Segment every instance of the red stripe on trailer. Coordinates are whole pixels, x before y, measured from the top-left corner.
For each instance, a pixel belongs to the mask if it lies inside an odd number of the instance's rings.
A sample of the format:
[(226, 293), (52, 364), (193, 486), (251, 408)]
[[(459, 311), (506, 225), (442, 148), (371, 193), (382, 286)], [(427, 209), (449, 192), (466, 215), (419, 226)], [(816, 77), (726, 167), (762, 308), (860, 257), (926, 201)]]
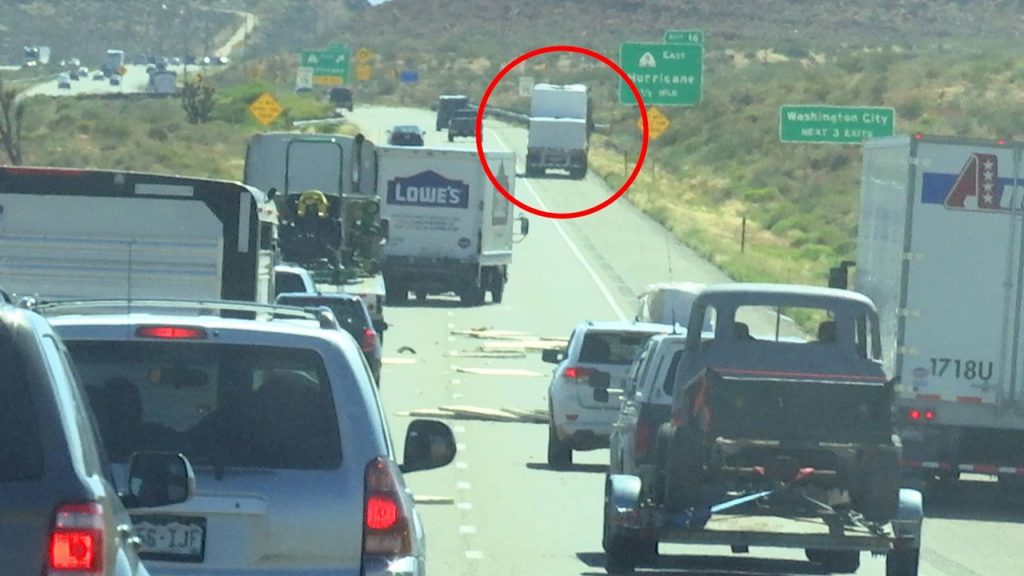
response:
[(937, 401), (941, 400), (941, 396), (938, 394), (917, 394), (915, 399), (922, 400), (933, 400)]
[(970, 403), (982, 403), (983, 401), (982, 397), (970, 396), (957, 396), (956, 399), (957, 402)]
[(973, 472), (978, 473), (995, 475), (999, 473), (999, 467), (991, 465), (975, 465), (971, 467)]

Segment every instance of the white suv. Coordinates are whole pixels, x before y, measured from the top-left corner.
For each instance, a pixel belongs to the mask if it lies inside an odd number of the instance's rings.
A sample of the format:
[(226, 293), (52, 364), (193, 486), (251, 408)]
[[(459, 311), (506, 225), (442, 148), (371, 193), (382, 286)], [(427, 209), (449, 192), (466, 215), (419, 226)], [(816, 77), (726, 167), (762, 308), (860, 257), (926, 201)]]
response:
[(610, 433), (619, 411), (621, 387), (625, 376), (637, 353), (652, 335), (671, 331), (671, 326), (656, 324), (607, 321), (580, 323), (570, 337), (566, 351), (545, 350), (542, 356), (545, 362), (557, 363), (548, 391), (550, 419), (547, 462), (554, 469), (572, 464), (572, 450), (590, 450), (607, 447)]
[(195, 465), (196, 499), (166, 508), (132, 511), (144, 559), (152, 575), (332, 574), (421, 576), (424, 571), (424, 531), (401, 473), (440, 467), (450, 462), (456, 452), (451, 430), (441, 422), (419, 420), (409, 424), (402, 466), (396, 464), (388, 428), (368, 366), (357, 344), (346, 333), (274, 319), (304, 313), (301, 309), (238, 303), (131, 302), (121, 304), (120, 314), (108, 303), (70, 303), (38, 306), (66, 343), (93, 403), (101, 436), (118, 475), (132, 452), (147, 449), (182, 453)]

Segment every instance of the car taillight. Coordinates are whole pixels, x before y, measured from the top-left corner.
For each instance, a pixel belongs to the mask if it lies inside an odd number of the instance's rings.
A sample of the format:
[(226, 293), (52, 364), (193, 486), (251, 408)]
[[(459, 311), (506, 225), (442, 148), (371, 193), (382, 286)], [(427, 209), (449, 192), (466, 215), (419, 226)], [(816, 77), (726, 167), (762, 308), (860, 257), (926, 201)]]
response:
[(650, 422), (638, 421), (634, 437), (634, 452), (636, 458), (644, 458), (647, 454), (654, 443), (655, 431), (654, 425)]
[(204, 329), (195, 327), (173, 326), (140, 326), (136, 331), (136, 336), (144, 338), (171, 339), (184, 339), (193, 340), (206, 338), (206, 333)]
[(567, 367), (563, 373), (563, 377), (570, 379), (578, 379), (589, 378), (593, 374), (594, 370), (589, 368), (575, 367)]
[(412, 554), (411, 525), (410, 515), (399, 492), (398, 471), (395, 463), (378, 456), (367, 465), (365, 473), (365, 502), (363, 548), (363, 555), (404, 556)]
[(360, 345), (362, 350), (365, 352), (371, 352), (375, 349), (377, 336), (375, 331), (371, 328), (368, 327), (364, 329)]
[(69, 573), (84, 574), (100, 574), (104, 569), (102, 506), (95, 503), (61, 505), (56, 511), (48, 548), (48, 574), (52, 575)]
[(936, 417), (936, 412), (932, 410), (923, 410), (915, 408), (908, 409), (907, 416), (910, 421), (933, 421)]

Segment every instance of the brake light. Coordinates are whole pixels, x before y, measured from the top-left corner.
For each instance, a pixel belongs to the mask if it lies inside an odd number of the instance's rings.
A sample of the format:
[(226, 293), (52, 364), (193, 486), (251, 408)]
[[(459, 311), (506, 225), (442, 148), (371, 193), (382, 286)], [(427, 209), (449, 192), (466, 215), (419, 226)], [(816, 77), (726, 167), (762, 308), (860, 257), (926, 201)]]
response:
[(363, 555), (404, 556), (412, 554), (412, 541), (410, 531), (410, 516), (400, 495), (397, 465), (381, 456), (373, 460), (367, 465), (365, 473), (365, 505), (363, 543)]
[(95, 503), (63, 505), (57, 508), (48, 548), (48, 567), (50, 575), (72, 572), (79, 574), (101, 574), (104, 568), (103, 549), (103, 522), (101, 505)]
[(906, 413), (910, 421), (921, 421), (919, 420), (931, 421), (935, 420), (937, 413), (933, 410), (921, 410), (916, 408), (912, 408)]
[(655, 430), (653, 423), (641, 421), (638, 421), (634, 437), (634, 452), (636, 458), (644, 458), (648, 453), (654, 442)]
[(997, 142), (998, 145), (1004, 145), (1006, 144), (1006, 140), (1004, 139), (998, 139)]
[(589, 368), (575, 367), (567, 367), (563, 373), (563, 377), (570, 379), (578, 379), (589, 378), (591, 374), (593, 374), (594, 370)]
[(371, 328), (368, 327), (364, 329), (360, 345), (362, 350), (365, 352), (372, 352), (376, 346), (377, 337), (375, 331)]
[(200, 340), (206, 338), (206, 331), (201, 328), (176, 326), (142, 326), (136, 329), (136, 336), (144, 338), (173, 339)]

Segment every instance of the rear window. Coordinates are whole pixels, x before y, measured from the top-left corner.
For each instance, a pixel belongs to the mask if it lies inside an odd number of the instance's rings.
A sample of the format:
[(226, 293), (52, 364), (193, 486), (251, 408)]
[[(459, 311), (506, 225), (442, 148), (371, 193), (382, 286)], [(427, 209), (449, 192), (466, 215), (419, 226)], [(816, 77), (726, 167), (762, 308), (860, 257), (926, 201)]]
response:
[(287, 272), (276, 272), (275, 277), (276, 290), (277, 294), (291, 292), (306, 292), (307, 288), (303, 281), (302, 277), (298, 274)]
[(43, 454), (38, 415), (24, 360), (15, 348), (12, 336), (5, 325), (0, 324), (0, 482), (39, 480), (43, 471)]
[(314, 351), (291, 348), (179, 342), (120, 342), (66, 341), (91, 400), (104, 444), (113, 462), (125, 462), (132, 452), (140, 450), (169, 450), (183, 453), (196, 465), (252, 467), (279, 469), (336, 469), (341, 463), (341, 442), (330, 384), (321, 357)]
[(332, 310), (342, 327), (358, 341), (362, 336), (365, 329), (370, 326), (361, 302), (334, 298), (298, 297), (283, 297), (278, 300), (279, 304), (294, 306), (309, 307), (327, 306)]
[(584, 363), (626, 365), (631, 364), (638, 353), (652, 335), (648, 333), (628, 332), (604, 332), (590, 331), (585, 334), (581, 347), (579, 361)]

